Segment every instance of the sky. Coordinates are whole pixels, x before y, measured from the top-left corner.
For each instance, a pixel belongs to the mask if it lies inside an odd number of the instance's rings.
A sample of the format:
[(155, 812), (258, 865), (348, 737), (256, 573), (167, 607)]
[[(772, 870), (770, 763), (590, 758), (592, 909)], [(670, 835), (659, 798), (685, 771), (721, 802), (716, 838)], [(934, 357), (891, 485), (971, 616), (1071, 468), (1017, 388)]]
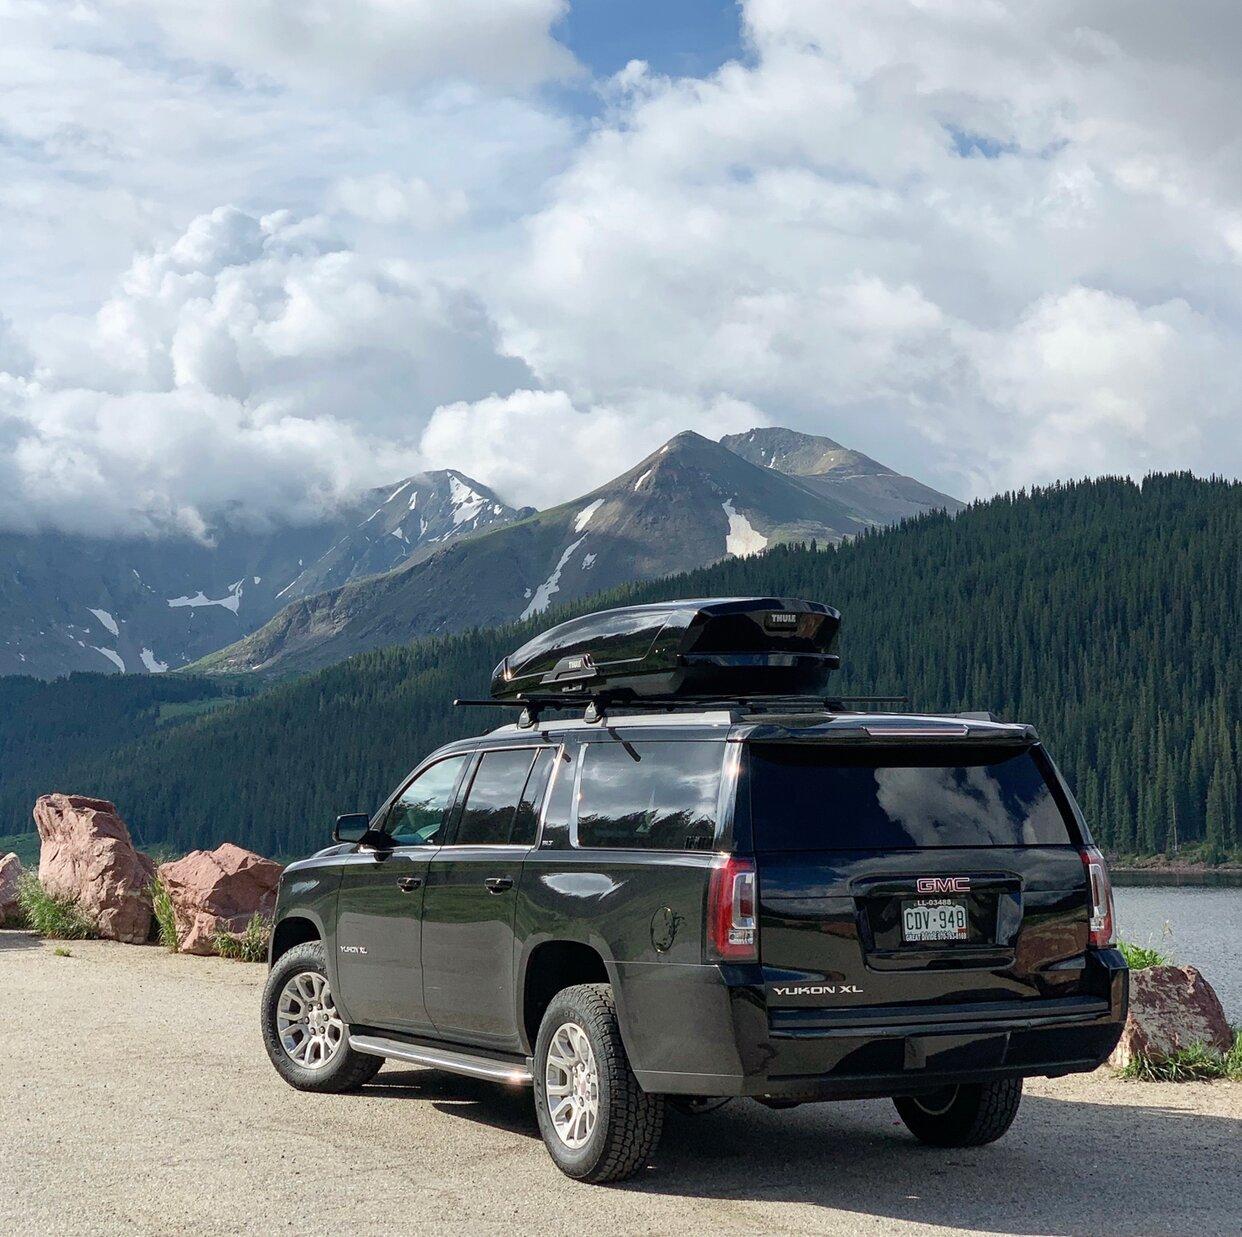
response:
[(686, 428), (711, 436), (774, 423), (829, 436), (964, 499), (1070, 477), (1180, 469), (1238, 475), (1242, 454), (1242, 7), (1226, 0), (741, 0), (177, 0), (0, 0), (0, 529), (208, 537), (220, 514), (259, 526), (311, 519), (347, 496), (424, 468), (456, 466), (515, 502), (544, 506), (580, 495)]

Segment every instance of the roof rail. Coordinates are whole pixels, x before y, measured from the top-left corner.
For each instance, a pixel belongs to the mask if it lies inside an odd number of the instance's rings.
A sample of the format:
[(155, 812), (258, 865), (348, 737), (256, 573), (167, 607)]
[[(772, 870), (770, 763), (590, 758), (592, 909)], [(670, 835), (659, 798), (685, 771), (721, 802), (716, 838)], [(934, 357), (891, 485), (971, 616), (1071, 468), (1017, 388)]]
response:
[(522, 712), (517, 723), (522, 729), (535, 726), (544, 712), (582, 710), (585, 723), (596, 723), (617, 709), (638, 710), (642, 712), (697, 712), (712, 708), (737, 708), (759, 713), (791, 712), (810, 709), (837, 713), (855, 711), (851, 705), (907, 703), (907, 697), (878, 695), (850, 696), (804, 696), (758, 695), (720, 696), (653, 695), (636, 698), (630, 694), (586, 693), (557, 694), (530, 694), (511, 699), (455, 699), (453, 705), (463, 707), (520, 708)]

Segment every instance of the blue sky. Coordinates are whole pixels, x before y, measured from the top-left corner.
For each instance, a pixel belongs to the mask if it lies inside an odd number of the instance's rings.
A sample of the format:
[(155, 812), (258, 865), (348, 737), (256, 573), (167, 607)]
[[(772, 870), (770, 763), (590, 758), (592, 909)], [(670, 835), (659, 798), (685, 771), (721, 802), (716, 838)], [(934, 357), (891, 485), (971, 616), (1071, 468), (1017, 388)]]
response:
[(578, 0), (555, 30), (574, 54), (598, 76), (610, 76), (635, 58), (647, 61), (655, 72), (672, 76), (704, 76), (742, 54), (738, 6), (731, 0)]
[(824, 434), (963, 499), (1063, 477), (1181, 468), (1236, 474), (1242, 467), (1242, 74), (1242, 6), (1194, 0), (1172, 11), (1165, 0), (998, 1), (690, 0), (177, 0), (0, 0), (0, 504), (0, 526), (138, 533), (201, 529), (222, 506), (243, 506), (265, 519), (299, 518), (358, 490), (425, 467), (461, 467), (515, 502), (543, 505), (576, 497), (687, 428), (714, 436), (771, 423)]

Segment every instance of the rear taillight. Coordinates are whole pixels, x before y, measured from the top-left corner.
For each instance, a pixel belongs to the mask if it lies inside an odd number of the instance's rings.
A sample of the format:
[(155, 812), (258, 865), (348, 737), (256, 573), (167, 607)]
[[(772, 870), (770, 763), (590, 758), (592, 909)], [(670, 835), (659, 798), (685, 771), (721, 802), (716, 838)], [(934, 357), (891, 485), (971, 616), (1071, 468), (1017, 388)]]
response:
[(1108, 948), (1114, 943), (1115, 936), (1113, 898), (1111, 883), (1103, 855), (1094, 847), (1084, 847), (1080, 852), (1087, 877), (1091, 916), (1090, 921), (1089, 944), (1096, 948)]
[(727, 855), (712, 869), (709, 882), (707, 910), (707, 955), (716, 961), (739, 962), (753, 962), (758, 960), (757, 881), (755, 866), (752, 860)]

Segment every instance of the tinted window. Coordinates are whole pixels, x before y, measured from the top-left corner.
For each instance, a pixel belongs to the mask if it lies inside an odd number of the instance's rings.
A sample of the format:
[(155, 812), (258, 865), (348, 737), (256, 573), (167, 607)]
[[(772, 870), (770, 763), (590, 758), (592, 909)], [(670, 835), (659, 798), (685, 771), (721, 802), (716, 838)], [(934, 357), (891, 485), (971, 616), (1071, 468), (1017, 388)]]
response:
[(878, 850), (967, 846), (971, 847), (1069, 844), (1069, 831), (1037, 761), (1028, 749), (967, 753), (959, 749), (828, 750), (807, 745), (755, 745), (751, 750), (752, 813), (756, 847), (761, 850), (838, 849)]
[(711, 742), (638, 743), (634, 744), (611, 743), (589, 744), (584, 751), (578, 811), (578, 843), (585, 847), (624, 847), (672, 850), (709, 850), (713, 844), (724, 744)]
[(535, 753), (530, 748), (524, 749), (487, 752), (481, 758), (469, 790), (454, 842), (462, 844), (502, 844), (508, 842), (519, 803)]
[(425, 845), (437, 844), (442, 840), (440, 835), (455, 784), (467, 758), (460, 756), (447, 759), (429, 767), (407, 786), (389, 813), (386, 830), (399, 845)]
[(513, 825), (510, 841), (515, 844), (532, 845), (536, 836), (539, 810), (556, 754), (555, 749), (545, 748), (539, 752), (527, 780)]

